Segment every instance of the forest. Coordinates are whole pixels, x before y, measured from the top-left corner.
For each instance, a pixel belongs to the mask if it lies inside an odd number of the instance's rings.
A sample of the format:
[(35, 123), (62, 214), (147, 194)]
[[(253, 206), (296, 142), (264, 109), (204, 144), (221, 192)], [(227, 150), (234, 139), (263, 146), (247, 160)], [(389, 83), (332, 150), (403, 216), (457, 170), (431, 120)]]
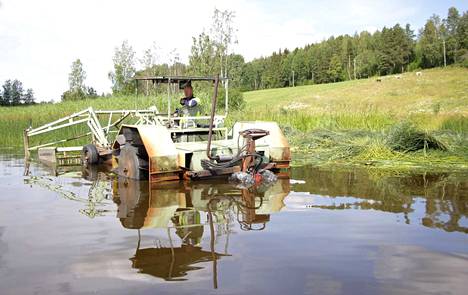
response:
[[(436, 15), (431, 16), (417, 34), (408, 23), (404, 27), (399, 24), (370, 33), (366, 31), (349, 35), (333, 36), (321, 42), (304, 46), (291, 51), (287, 49), (279, 50), (270, 56), (253, 60), (241, 66), (241, 75), (237, 76), (238, 86), (245, 90), (251, 90), (284, 87), (298, 85), (326, 83), (402, 73), (407, 71), (444, 66), (456, 63), (461, 63), (468, 67), (468, 11), (461, 15), (456, 8), (452, 7), (448, 11), (447, 17), (443, 19)], [(233, 57), (240, 60), (242, 57)]]
[[(233, 29), (233, 16), (227, 12), (221, 12), (221, 20), (215, 19), (213, 27), (222, 29), (220, 34), (215, 30), (204, 32), (194, 38), (188, 65), (182, 64), (175, 59), (175, 63), (154, 65), (146, 63), (136, 75), (161, 74), (180, 74), (211, 75), (216, 72), (229, 77), (231, 87), (238, 88), (243, 91), (335, 82), (401, 73), (409, 71), (445, 66), (456, 63), (468, 67), (468, 11), (461, 13), (454, 7), (450, 7), (445, 18), (433, 14), (417, 32), (408, 24), (404, 25), (396, 24), (391, 27), (385, 27), (372, 33), (365, 31), (351, 35), (331, 36), (326, 40), (290, 50), (286, 48), (275, 51), (270, 56), (260, 57), (246, 63), (242, 55), (228, 52), (235, 38), (235, 29)], [(221, 21), (221, 25), (215, 24)]]

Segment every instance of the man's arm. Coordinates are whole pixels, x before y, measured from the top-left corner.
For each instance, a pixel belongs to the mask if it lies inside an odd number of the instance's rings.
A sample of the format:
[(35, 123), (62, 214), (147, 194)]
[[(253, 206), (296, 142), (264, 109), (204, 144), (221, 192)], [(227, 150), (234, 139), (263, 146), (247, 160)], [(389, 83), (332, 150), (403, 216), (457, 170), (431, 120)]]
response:
[(187, 101), (186, 105), (189, 107), (193, 107), (198, 105), (200, 102), (199, 98), (194, 97), (194, 98), (191, 99)]

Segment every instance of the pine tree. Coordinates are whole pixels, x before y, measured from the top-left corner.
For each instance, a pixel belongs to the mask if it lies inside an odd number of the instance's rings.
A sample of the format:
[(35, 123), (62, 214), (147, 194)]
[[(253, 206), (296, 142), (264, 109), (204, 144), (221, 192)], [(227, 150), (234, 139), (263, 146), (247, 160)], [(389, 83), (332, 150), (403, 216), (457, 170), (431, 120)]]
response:
[(459, 51), (461, 51), (456, 54), (461, 57), (462, 57), (466, 60), (468, 60), (468, 11), (464, 12), (462, 18), (461, 16), (458, 23), (456, 35), (457, 43), (459, 46)]
[(395, 65), (397, 61), (394, 53), (395, 49), (393, 45), (393, 34), (392, 29), (387, 29), (389, 28), (384, 27), (380, 35), (378, 42), (379, 45), (377, 51), (378, 64), (377, 65), (379, 72), (379, 74), (383, 75), (390, 74), (394, 71)]
[(449, 8), (447, 18), (443, 22), (446, 29), (446, 41), (445, 39), (447, 56), (448, 63), (456, 62), (456, 58), (457, 52), (459, 48), (459, 43), (457, 39), (457, 32), (459, 24), (460, 18), (459, 11), (454, 7)]

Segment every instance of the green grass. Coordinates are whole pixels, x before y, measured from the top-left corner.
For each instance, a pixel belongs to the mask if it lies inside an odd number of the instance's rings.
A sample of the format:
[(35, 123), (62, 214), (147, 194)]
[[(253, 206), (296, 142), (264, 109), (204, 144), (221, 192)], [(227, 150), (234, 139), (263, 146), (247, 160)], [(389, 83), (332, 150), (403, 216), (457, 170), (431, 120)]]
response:
[[(365, 165), (371, 167), (399, 167), (399, 169), (431, 168), (438, 169), (447, 166), (457, 169), (468, 169), (468, 68), (450, 67), (445, 69), (424, 70), (422, 76), (418, 76), (413, 72), (403, 74), (399, 79), (395, 76), (382, 77), (382, 82), (376, 82), (375, 78), (337, 83), (255, 91), (245, 93), (247, 107), (245, 112), (236, 114), (232, 120), (241, 119), (271, 120), (279, 122), (286, 132), (300, 158), (316, 164)], [(392, 129), (403, 122), (415, 127), (407, 138), (403, 138), (397, 143), (414, 142), (412, 137), (423, 144), (425, 139), (445, 147), (444, 151), (417, 147), (414, 151), (399, 151), (395, 146), (395, 137), (391, 143)]]
[[(91, 106), (95, 109), (135, 109), (135, 100), (130, 97), (119, 97), (117, 98), (102, 98), (53, 104), (42, 104), (30, 106), (6, 107), (0, 107), (0, 124), (1, 128), (0, 133), (2, 137), (1, 146), (12, 146), (17, 147), (22, 146), (22, 131), (30, 126), (37, 127), (41, 125), (82, 110)], [(75, 128), (70, 128), (40, 137), (40, 141), (43, 142), (53, 138), (58, 139), (75, 134), (80, 134), (86, 129), (77, 127)]]
[(468, 132), (468, 69), (455, 67), (444, 69), (435, 69), (423, 71), (423, 75), (418, 77), (412, 72), (401, 75), (401, 79), (391, 76), (384, 77), (381, 82), (376, 82), (374, 78), (330, 84), (304, 86), (291, 88), (273, 89), (249, 92), (244, 93), (248, 108), (247, 116), (262, 118), (278, 118), (281, 123), (290, 125), (304, 131), (327, 126), (340, 129), (353, 129), (382, 130), (395, 123), (404, 120), (411, 121), (424, 130), (449, 130), (459, 133)]
[(451, 67), (446, 69), (435, 69), (423, 71), (422, 76), (416, 76), (414, 72), (404, 73), (399, 80), (394, 76), (387, 76), (382, 78), (382, 82), (376, 82), (375, 78), (327, 84), (303, 86), (291, 88), (271, 89), (258, 91), (246, 92), (245, 98), (249, 105), (280, 109), (285, 108), (296, 108), (300, 110), (306, 110), (310, 113), (349, 112), (365, 112), (374, 111), (406, 116), (412, 114), (433, 114), (437, 112), (442, 115), (468, 114), (468, 68)]
[[(145, 109), (151, 106), (157, 106), (159, 111), (163, 113), (167, 113), (167, 97), (159, 96), (139, 96), (137, 99), (133, 96), (120, 96), (118, 97), (112, 97), (63, 102), (54, 104), (41, 104), (28, 106), (8, 107), (0, 107), (0, 135), (3, 139), (0, 143), (0, 147), (21, 147), (23, 143), (22, 131), (30, 126), (34, 128), (90, 107), (96, 110), (104, 110)], [(34, 139), (34, 144), (38, 144), (55, 140), (72, 137), (89, 131), (85, 124), (79, 126), (75, 126), (44, 134)], [(202, 94), (202, 99), (205, 109), (210, 106), (208, 94)], [(108, 116), (105, 115), (100, 118), (102, 124), (106, 124)], [(173, 107), (178, 105), (178, 99), (173, 98), (171, 102)], [(81, 144), (87, 141), (82, 139)], [(207, 109), (202, 111), (207, 114)]]
[[(328, 84), (303, 86), (291, 88), (272, 89), (248, 92), (244, 94), (247, 105), (243, 111), (232, 112), (227, 122), (228, 126), (238, 120), (265, 120), (278, 122), (288, 136), (296, 153), (295, 159), (307, 159), (315, 163), (363, 164), (371, 167), (399, 165), (406, 167), (421, 165), (440, 167), (444, 165), (466, 169), (468, 160), (468, 68), (450, 67), (445, 69), (434, 69), (423, 71), (422, 76), (416, 76), (414, 72), (404, 73), (399, 80), (396, 76), (383, 77), (380, 83), (374, 78)], [(161, 111), (166, 109), (165, 100), (161, 97), (132, 97), (114, 97), (54, 104), (6, 108), (0, 106), (0, 134), (2, 138), (0, 146), (7, 147), (20, 147), (22, 143), (22, 130), (32, 122), (32, 127), (37, 126), (91, 106), (95, 109), (124, 109), (145, 108), (155, 104)], [(439, 141), (448, 149), (444, 151), (427, 149), (410, 152), (392, 149), (388, 141), (392, 128), (402, 122), (407, 122), (413, 126), (419, 135)], [(79, 133), (85, 129), (76, 128), (66, 131), (60, 131), (39, 139), (43, 142), (53, 137), (59, 139)], [(206, 107), (209, 107), (209, 94), (198, 93)]]

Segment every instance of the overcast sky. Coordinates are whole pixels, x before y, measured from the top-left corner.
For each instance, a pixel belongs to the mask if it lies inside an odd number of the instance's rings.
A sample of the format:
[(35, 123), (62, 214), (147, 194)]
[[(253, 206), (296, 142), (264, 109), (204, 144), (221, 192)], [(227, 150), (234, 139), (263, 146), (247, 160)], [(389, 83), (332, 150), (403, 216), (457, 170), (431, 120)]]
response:
[(468, 10), (468, 1), (434, 0), (402, 0), (380, 1), (374, 0), (264, 1), (207, 0), (189, 1), (181, 0), (175, 1), (137, 0), (131, 1), (109, 0), (0, 0), (0, 83), (7, 79), (20, 79), (26, 88), (33, 88), (39, 100), (59, 100), (61, 95), (68, 87), (68, 75), (72, 61), (80, 57), (87, 73), (86, 84), (97, 89), (98, 93), (110, 91), (110, 82), (107, 75), (112, 68), (112, 57), (115, 47), (127, 39), (139, 56), (155, 42), (161, 48), (160, 61), (165, 61), (170, 50), (176, 48), (182, 61), (187, 61), (193, 37), (209, 28), (214, 7), (236, 11), (235, 23), (238, 29), (238, 44), (235, 50), (248, 60), (268, 54), (281, 48), (293, 48), (321, 40), (330, 36), (365, 30), (373, 31), (384, 26), (392, 26), (396, 23), (410, 23), (414, 29), (420, 28), (428, 17), (434, 13), (445, 17), (449, 6), (456, 6), (460, 12)]

